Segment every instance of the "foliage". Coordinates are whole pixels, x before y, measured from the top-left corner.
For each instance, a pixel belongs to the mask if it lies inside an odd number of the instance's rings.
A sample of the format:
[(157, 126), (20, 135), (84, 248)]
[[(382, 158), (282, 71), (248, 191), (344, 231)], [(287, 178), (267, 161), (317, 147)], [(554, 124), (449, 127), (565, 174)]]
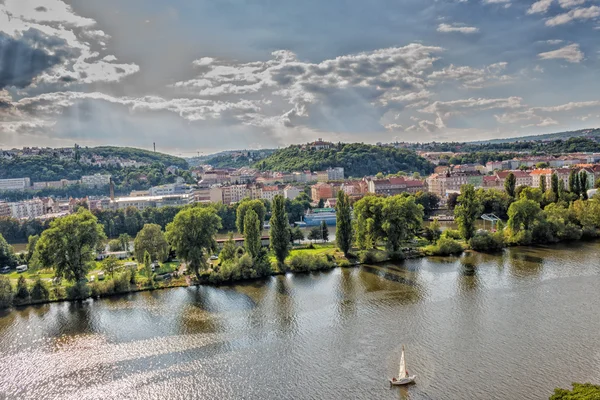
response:
[(244, 241), (244, 246), (247, 254), (248, 252), (253, 259), (257, 259), (259, 255), (261, 247), (261, 226), (259, 218), (257, 214), (253, 209), (249, 209), (245, 214), (244, 221), (244, 226), (243, 231), (245, 232)]
[(329, 240), (329, 234), (328, 227), (325, 221), (323, 220), (320, 225), (321, 234), (321, 238), (324, 242), (328, 242)]
[(285, 208), (285, 201), (282, 195), (278, 195), (274, 197), (272, 204), (272, 215), (270, 221), (270, 246), (279, 264), (283, 264), (289, 253), (290, 236), (290, 230), (288, 222), (288, 219)]
[(353, 242), (352, 219), (352, 212), (350, 206), (350, 200), (348, 195), (344, 192), (340, 190), (337, 195), (336, 208), (336, 243), (339, 249), (343, 252), (345, 256), (348, 256)]
[(236, 247), (235, 243), (233, 239), (233, 233), (230, 232), (227, 241), (225, 241), (221, 250), (219, 254), (219, 258), (221, 263), (234, 260), (236, 256)]
[(593, 385), (590, 383), (572, 383), (573, 390), (558, 388), (554, 389), (554, 394), (548, 400), (596, 400), (600, 399), (600, 385)]
[(175, 217), (172, 223), (167, 225), (166, 233), (166, 237), (168, 241), (175, 250), (179, 258), (186, 260), (199, 280), (200, 278), (200, 268), (206, 266), (206, 256), (210, 251), (216, 247), (214, 237), (221, 226), (221, 220), (214, 208), (208, 207), (190, 207), (179, 212)]
[(153, 261), (157, 260), (163, 262), (167, 260), (169, 249), (169, 245), (159, 225), (155, 224), (145, 224), (141, 231), (136, 236), (134, 242), (134, 255), (137, 260), (141, 260), (147, 250)]
[(450, 255), (459, 254), (463, 252), (464, 250), (463, 246), (457, 241), (453, 239), (446, 237), (442, 236), (436, 244), (427, 246), (422, 250), (428, 255), (437, 256), (446, 256)]
[(481, 188), (476, 191), (477, 200), (483, 207), (483, 213), (491, 213), (502, 219), (506, 219), (508, 209), (513, 199), (509, 194), (504, 191), (493, 189), (486, 190)]
[(115, 271), (120, 267), (116, 258), (112, 256), (110, 256), (103, 260), (101, 266), (103, 271), (107, 274), (114, 278)]
[(461, 194), (458, 198), (458, 204), (454, 210), (455, 219), (462, 237), (468, 241), (475, 233), (475, 223), (483, 211), (483, 207), (477, 200), (476, 194), (473, 185), (468, 184), (461, 187)]
[(46, 284), (42, 281), (40, 277), (38, 276), (33, 285), (31, 289), (30, 296), (33, 301), (47, 301), (50, 297), (50, 292)]
[(519, 199), (527, 199), (536, 202), (539, 206), (543, 201), (543, 192), (538, 188), (524, 187), (519, 192)]
[(31, 259), (32, 259), (35, 249), (36, 244), (39, 239), (39, 235), (32, 235), (30, 236), (29, 236), (27, 245), (25, 251), (25, 260), (28, 264)]
[(414, 196), (393, 196), (385, 199), (384, 205), (382, 211), (384, 218), (383, 229), (386, 234), (386, 246), (389, 252), (398, 252), (402, 241), (412, 239), (420, 229), (423, 221), (423, 207), (415, 202)]
[(12, 247), (10, 246), (2, 235), (0, 235), (0, 267), (8, 266), (11, 267), (15, 267), (17, 264), (17, 259)]
[(528, 199), (527, 197), (522, 194), (521, 199), (512, 203), (508, 211), (509, 220), (507, 225), (513, 234), (517, 233), (522, 229), (529, 231), (534, 221), (538, 219), (541, 213), (540, 205), (536, 201)]
[(429, 225), (424, 228), (422, 235), (422, 237), (429, 241), (431, 243), (435, 243), (440, 238), (442, 233), (440, 224), (438, 220), (439, 219), (434, 219)]
[(102, 227), (97, 221), (96, 217), (82, 207), (77, 213), (56, 219), (50, 224), (50, 228), (44, 231), (36, 245), (35, 256), (43, 266), (55, 268), (56, 276), (65, 278), (71, 281), (77, 282), (84, 279), (90, 267), (90, 263), (94, 258), (97, 246), (105, 237)]
[(291, 233), (290, 240), (294, 242), (297, 241), (301, 241), (305, 239), (305, 236), (301, 229), (299, 227), (295, 227), (295, 228), (291, 230)]
[(11, 284), (10, 279), (4, 276), (0, 276), (0, 309), (7, 308), (12, 304), (13, 294), (13, 289)]
[(374, 248), (380, 240), (384, 237), (383, 224), (383, 218), (382, 211), (384, 203), (384, 198), (372, 195), (366, 195), (354, 204), (354, 211), (355, 219), (354, 226), (357, 247), (362, 250)]
[(90, 288), (85, 281), (79, 280), (72, 285), (67, 287), (66, 291), (66, 295), (69, 300), (82, 300), (90, 297), (91, 292)]
[(320, 255), (301, 253), (297, 253), (299, 254), (295, 254), (290, 258), (289, 263), (291, 271), (298, 272), (305, 272), (323, 270), (332, 268), (333, 264), (327, 260), (325, 256)]
[(108, 241), (108, 248), (110, 252), (114, 252), (123, 251), (123, 249), (121, 241), (118, 239), (113, 239)]
[(505, 246), (505, 242), (503, 232), (499, 231), (494, 233), (491, 233), (487, 231), (479, 231), (470, 239), (469, 244), (470, 248), (476, 251), (485, 252), (496, 252), (502, 250)]
[(154, 274), (152, 270), (152, 262), (150, 253), (147, 250), (144, 254), (143, 258), (143, 262), (145, 274), (148, 280), (148, 285), (152, 287), (154, 284)]
[(448, 238), (456, 240), (460, 240), (462, 237), (460, 231), (453, 229), (445, 229), (447, 230), (443, 231), (441, 237), (444, 238)]
[(416, 171), (426, 175), (433, 171), (433, 165), (423, 158), (417, 155), (414, 151), (389, 147), (384, 147), (358, 143), (344, 144), (340, 143), (332, 148), (322, 150), (304, 149), (300, 146), (294, 145), (277, 151), (268, 157), (258, 162), (254, 165), (261, 170), (283, 171), (324, 170), (330, 167), (343, 167), (346, 176), (361, 177), (367, 175), (374, 175), (381, 171), (388, 173), (395, 173), (399, 171)]
[(14, 301), (20, 303), (22, 303), (28, 300), (30, 295), (29, 291), (25, 277), (22, 275), (18, 278), (16, 290), (14, 297)]
[(245, 215), (249, 210), (253, 210), (256, 214), (260, 223), (260, 229), (261, 231), (264, 224), (266, 213), (266, 208), (264, 204), (261, 200), (251, 200), (247, 198), (244, 199), (238, 204), (236, 212), (236, 225), (237, 229), (240, 234), (245, 235)]
[(439, 196), (430, 192), (426, 192), (420, 191), (415, 194), (415, 202), (423, 207), (424, 214), (427, 216), (431, 215), (435, 210), (439, 208), (440, 200)]
[(131, 239), (128, 233), (123, 233), (119, 235), (118, 239), (121, 245), (122, 250), (125, 251), (129, 252), (130, 240)]

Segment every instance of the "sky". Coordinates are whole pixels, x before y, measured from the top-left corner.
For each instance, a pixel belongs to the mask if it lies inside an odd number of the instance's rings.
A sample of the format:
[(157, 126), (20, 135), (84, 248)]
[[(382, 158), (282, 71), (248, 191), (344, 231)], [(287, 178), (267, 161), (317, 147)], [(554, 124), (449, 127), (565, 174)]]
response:
[(186, 156), (205, 154), (225, 149), (272, 148), (321, 139), (338, 142), (468, 141), (600, 127), (600, 0), (306, 0), (299, 2), (267, 0), (64, 0), (0, 0), (0, 148), (30, 146), (115, 145), (141, 147)]

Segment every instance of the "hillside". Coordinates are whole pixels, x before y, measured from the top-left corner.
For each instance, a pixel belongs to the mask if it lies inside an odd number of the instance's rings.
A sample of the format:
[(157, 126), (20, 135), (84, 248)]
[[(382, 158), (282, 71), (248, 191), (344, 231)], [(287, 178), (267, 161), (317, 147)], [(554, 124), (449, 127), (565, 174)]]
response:
[(167, 167), (173, 165), (183, 169), (188, 168), (188, 165), (185, 159), (163, 153), (150, 151), (138, 148), (107, 146), (101, 146), (97, 147), (83, 147), (79, 148), (80, 155), (95, 155), (105, 157), (115, 157), (137, 161), (151, 164), (152, 163), (157, 162), (162, 164)]
[(421, 157), (411, 150), (377, 146), (365, 144), (354, 143), (336, 145), (334, 149), (318, 150), (304, 150), (299, 146), (292, 146), (279, 150), (254, 165), (261, 170), (285, 171), (318, 170), (323, 170), (329, 167), (344, 167), (345, 175), (351, 177), (362, 177), (366, 175), (374, 175), (379, 172), (388, 173), (396, 173), (400, 171), (411, 172), (418, 172), (422, 174), (427, 174), (433, 171), (433, 164)]
[(573, 131), (558, 132), (554, 133), (516, 137), (501, 139), (497, 139), (481, 141), (468, 142), (471, 144), (495, 144), (508, 143), (521, 142), (542, 141), (565, 140), (576, 137), (581, 137), (600, 138), (600, 128), (593, 128), (589, 129), (585, 129)]

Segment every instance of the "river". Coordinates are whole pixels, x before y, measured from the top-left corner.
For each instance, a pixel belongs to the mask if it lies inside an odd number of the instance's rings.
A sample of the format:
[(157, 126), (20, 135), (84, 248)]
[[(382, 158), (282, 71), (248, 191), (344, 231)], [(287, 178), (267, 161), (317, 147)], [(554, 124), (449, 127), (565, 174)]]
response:
[[(459, 258), (426, 258), (403, 263), (334, 270), (323, 273), (272, 277), (266, 281), (218, 288), (207, 286), (164, 290), (80, 303), (58, 303), (0, 313), (0, 398), (39, 399), (167, 399), (171, 398), (252, 399), (547, 399), (556, 385), (566, 387), (573, 381), (600, 383), (600, 242), (547, 247), (508, 249), (501, 255), (466, 254)], [(417, 375), (417, 384), (406, 388), (390, 388), (388, 380), (397, 370), (401, 344), (406, 346), (408, 371)]]

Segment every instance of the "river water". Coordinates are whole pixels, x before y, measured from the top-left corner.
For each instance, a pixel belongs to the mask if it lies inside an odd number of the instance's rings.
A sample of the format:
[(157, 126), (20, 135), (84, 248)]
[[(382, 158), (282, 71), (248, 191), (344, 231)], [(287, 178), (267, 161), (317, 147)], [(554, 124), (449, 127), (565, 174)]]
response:
[[(26, 399), (167, 399), (172, 398), (251, 399), (547, 399), (555, 386), (567, 386), (573, 381), (600, 381), (600, 243), (580, 243), (567, 246), (507, 249), (502, 255), (467, 254), (459, 258), (419, 259), (396, 265), (367, 266), (312, 274), (274, 277), (266, 281), (221, 288), (204, 286), (133, 294), (123, 297), (77, 303), (59, 303), (15, 310), (0, 315), (0, 397)], [(397, 370), (401, 344), (406, 346), (408, 371), (417, 375), (417, 384), (406, 388), (390, 388), (388, 380)]]

